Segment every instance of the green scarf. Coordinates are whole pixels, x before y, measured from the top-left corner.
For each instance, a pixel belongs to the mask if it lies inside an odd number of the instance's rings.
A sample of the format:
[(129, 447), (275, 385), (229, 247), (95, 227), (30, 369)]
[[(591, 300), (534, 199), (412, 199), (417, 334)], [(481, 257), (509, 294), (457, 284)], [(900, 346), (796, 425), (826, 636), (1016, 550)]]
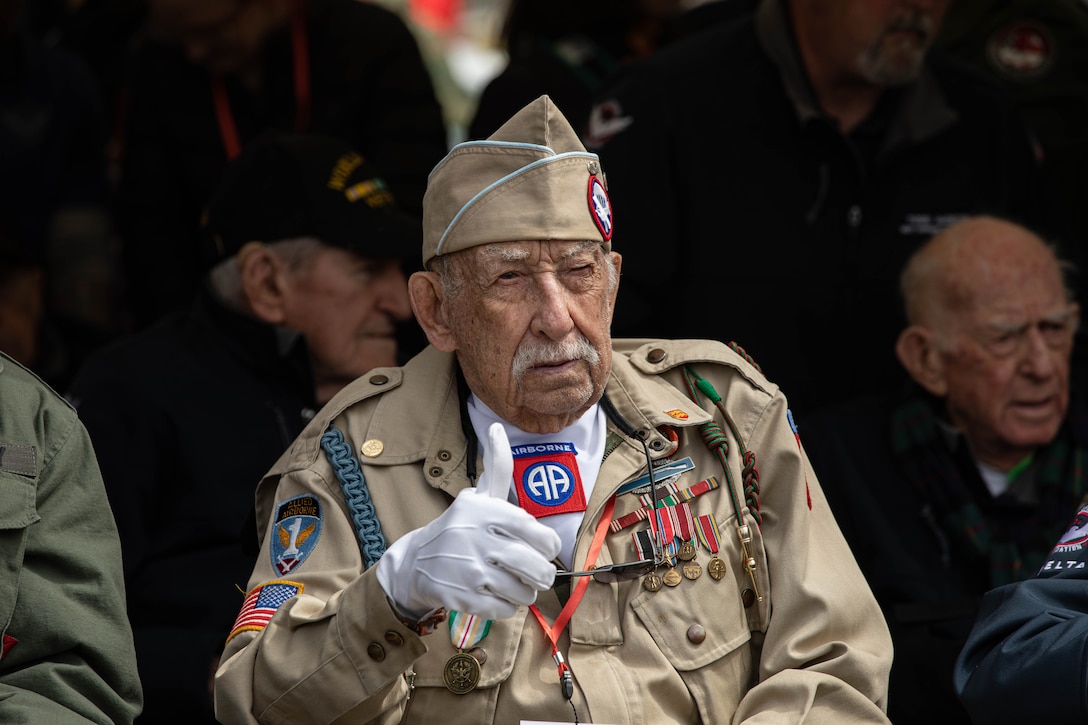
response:
[(1079, 404), (1072, 403), (1066, 421), (1051, 444), (1036, 451), (1034, 459), (1038, 505), (1028, 510), (1021, 521), (1003, 525), (987, 516), (978, 504), (940, 430), (940, 423), (930, 402), (922, 398), (912, 398), (896, 409), (892, 419), (892, 447), (902, 469), (922, 500), (930, 505), (938, 524), (949, 538), (953, 549), (963, 556), (983, 559), (988, 563), (992, 587), (1017, 581), (1035, 574), (1060, 537), (1088, 491), (1088, 473), (1085, 466), (1088, 457), (1088, 416)]

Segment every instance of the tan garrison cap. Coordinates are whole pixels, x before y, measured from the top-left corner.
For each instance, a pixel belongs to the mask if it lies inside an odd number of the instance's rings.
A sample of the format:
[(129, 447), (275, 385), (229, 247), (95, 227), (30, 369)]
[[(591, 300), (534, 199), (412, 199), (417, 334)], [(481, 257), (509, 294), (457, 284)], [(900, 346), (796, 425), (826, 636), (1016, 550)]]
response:
[(588, 152), (571, 126), (550, 98), (545, 94), (523, 108), (486, 140), (465, 142), (455, 146), (430, 174), (423, 204), (423, 263), (427, 263), (432, 257), (494, 242), (551, 240), (556, 241), (598, 240), (608, 252), (612, 236), (612, 212), (598, 155)]

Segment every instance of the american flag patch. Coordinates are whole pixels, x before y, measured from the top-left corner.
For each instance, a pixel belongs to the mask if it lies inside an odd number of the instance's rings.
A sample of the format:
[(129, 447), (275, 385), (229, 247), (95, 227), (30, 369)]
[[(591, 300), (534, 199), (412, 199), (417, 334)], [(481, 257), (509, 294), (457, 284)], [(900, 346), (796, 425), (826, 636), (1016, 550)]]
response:
[(283, 580), (277, 580), (265, 583), (253, 589), (246, 597), (227, 639), (228, 642), (239, 633), (245, 631), (259, 631), (265, 628), (278, 608), (284, 603), (301, 592), (304, 584)]

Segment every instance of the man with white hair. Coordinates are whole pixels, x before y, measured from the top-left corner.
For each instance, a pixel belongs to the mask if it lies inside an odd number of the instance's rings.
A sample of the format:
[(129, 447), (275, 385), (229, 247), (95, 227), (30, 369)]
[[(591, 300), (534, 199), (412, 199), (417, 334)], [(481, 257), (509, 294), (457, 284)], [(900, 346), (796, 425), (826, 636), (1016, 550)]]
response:
[[(765, 715), (805, 722), (886, 722), (884, 693), (891, 654), (886, 627), (837, 527), (792, 429), (784, 395), (743, 357), (719, 341), (611, 340), (609, 326), (617, 294), (621, 256), (612, 250), (612, 220), (604, 172), (547, 95), (523, 108), (487, 140), (459, 143), (431, 173), (424, 203), (423, 270), (408, 280), (413, 309), (431, 344), (404, 367), (374, 370), (351, 384), (325, 406), (258, 486), (256, 500), (264, 542), (216, 677), (216, 713), (221, 722), (490, 723), (567, 720), (635, 724), (738, 722)], [(280, 566), (289, 547), (305, 550), (287, 575)]]
[[(226, 627), (234, 620), (237, 588), (243, 586), (256, 557), (253, 484), (292, 442), (322, 405), (347, 384), (372, 368), (391, 366), (415, 353), (410, 335), (400, 333), (412, 317), (402, 260), (420, 246), (420, 223), (402, 212), (378, 168), (343, 140), (319, 134), (268, 133), (252, 141), (228, 167), (204, 213), (205, 245), (203, 283), (190, 308), (96, 353), (82, 365), (68, 393), (91, 437), (120, 534), (129, 614), (132, 624), (145, 701), (140, 723), (184, 722), (191, 725), (215, 722), (210, 685)], [(179, 590), (178, 579), (199, 571), (199, 582)], [(291, 556), (284, 546), (283, 567)]]
[(1080, 313), (1053, 249), (1031, 230), (1002, 219), (980, 215), (955, 223), (918, 250), (902, 272), (902, 291), (909, 324), (901, 330), (895, 350), (912, 383), (902, 393), (850, 401), (812, 413), (801, 425), (801, 435), (837, 520), (885, 614), (897, 652), (890, 679), (889, 716), (898, 725), (968, 721), (953, 690), (952, 671), (986, 590), (1025, 578), (1038, 569), (1088, 490), (1088, 475), (1082, 462), (1088, 454), (1088, 428), (1083, 406), (1071, 394), (1072, 350)]

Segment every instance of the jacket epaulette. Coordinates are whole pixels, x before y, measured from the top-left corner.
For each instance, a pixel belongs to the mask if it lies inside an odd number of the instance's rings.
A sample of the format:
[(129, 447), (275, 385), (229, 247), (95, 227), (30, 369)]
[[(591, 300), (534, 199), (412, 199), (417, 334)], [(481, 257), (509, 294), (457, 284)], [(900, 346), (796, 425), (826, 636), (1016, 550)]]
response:
[(615, 339), (613, 343), (614, 350), (627, 356), (632, 366), (645, 374), (662, 374), (688, 363), (707, 363), (723, 365), (734, 369), (753, 386), (773, 396), (778, 390), (778, 386), (768, 380), (756, 362), (735, 342), (726, 344), (716, 340), (696, 339), (653, 340), (647, 339)]

